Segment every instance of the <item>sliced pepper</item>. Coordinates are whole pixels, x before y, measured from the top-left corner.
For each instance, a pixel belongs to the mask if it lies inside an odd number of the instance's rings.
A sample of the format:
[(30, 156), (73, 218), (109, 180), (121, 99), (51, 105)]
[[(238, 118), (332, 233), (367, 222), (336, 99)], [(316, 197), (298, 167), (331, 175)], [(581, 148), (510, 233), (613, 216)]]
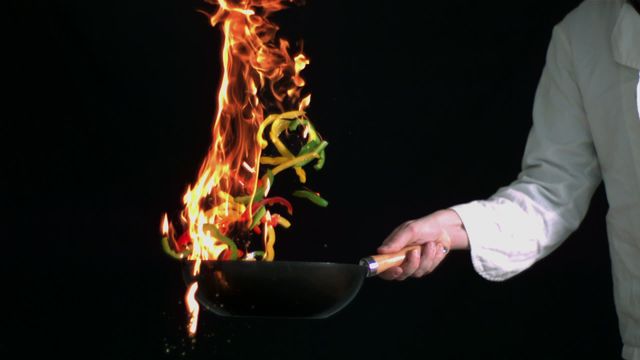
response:
[(272, 197), (266, 198), (257, 203), (254, 204), (254, 211), (255, 211), (260, 207), (277, 204), (284, 206), (289, 214), (292, 214), (293, 210), (293, 208), (290, 202), (289, 201), (282, 197), (274, 196), (276, 197)]
[(293, 196), (301, 198), (305, 198), (309, 200), (315, 204), (319, 206), (324, 207), (328, 206), (328, 201), (320, 196), (316, 193), (310, 191), (304, 190), (300, 190), (293, 192)]
[(248, 228), (250, 229), (253, 228), (258, 225), (262, 218), (263, 217), (265, 216), (266, 212), (266, 208), (263, 206), (262, 206), (254, 212), (253, 220), (249, 226)]
[(217, 227), (213, 224), (203, 224), (203, 230), (212, 233), (215, 238), (219, 241), (223, 243), (228, 246), (228, 250), (230, 250), (230, 256), (229, 260), (236, 260), (238, 256), (238, 250), (236, 245), (234, 241), (221, 233)]
[(321, 170), (324, 165), (326, 159), (324, 150), (323, 150), (319, 152), (319, 156), (320, 156), (314, 167), (317, 170)]
[(173, 258), (178, 259), (178, 260), (184, 258), (185, 254), (184, 252), (179, 253), (174, 251), (170, 246), (168, 241), (168, 237), (167, 236), (163, 236), (161, 240), (162, 247), (165, 253)]

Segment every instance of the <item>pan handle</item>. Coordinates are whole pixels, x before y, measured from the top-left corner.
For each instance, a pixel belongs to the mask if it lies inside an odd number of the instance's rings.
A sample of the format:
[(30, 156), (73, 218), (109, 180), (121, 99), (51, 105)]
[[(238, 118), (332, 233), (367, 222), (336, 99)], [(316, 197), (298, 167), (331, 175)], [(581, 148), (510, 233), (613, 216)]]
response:
[(361, 259), (359, 265), (367, 267), (367, 277), (374, 276), (387, 270), (392, 267), (401, 265), (405, 258), (407, 253), (412, 250), (416, 250), (420, 251), (420, 245), (413, 245), (405, 248), (395, 253), (387, 254), (383, 254), (375, 255)]

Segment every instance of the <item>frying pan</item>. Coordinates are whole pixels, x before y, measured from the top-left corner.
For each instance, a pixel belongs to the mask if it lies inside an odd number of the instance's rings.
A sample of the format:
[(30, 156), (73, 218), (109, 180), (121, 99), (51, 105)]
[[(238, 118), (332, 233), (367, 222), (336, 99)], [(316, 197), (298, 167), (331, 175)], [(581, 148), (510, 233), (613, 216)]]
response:
[(196, 295), (198, 302), (211, 312), (221, 316), (269, 318), (294, 318), (317, 319), (329, 317), (348, 305), (356, 295), (366, 277), (371, 277), (403, 262), (407, 252), (420, 247), (412, 246), (392, 254), (377, 255), (363, 258), (358, 265), (322, 262), (294, 262), (290, 261), (274, 262), (246, 261), (202, 261), (199, 274), (193, 277), (194, 261), (185, 261), (183, 268), (183, 277), (188, 284), (198, 280), (198, 289)]

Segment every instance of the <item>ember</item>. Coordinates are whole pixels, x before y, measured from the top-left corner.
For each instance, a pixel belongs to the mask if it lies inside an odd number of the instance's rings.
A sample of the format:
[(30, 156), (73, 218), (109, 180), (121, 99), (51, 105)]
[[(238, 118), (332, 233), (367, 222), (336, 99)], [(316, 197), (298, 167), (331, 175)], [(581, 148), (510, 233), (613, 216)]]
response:
[[(278, 26), (267, 19), (271, 14), (286, 7), (293, 0), (247, 0), (241, 1), (217, 0), (218, 10), (213, 14), (207, 14), (213, 26), (220, 25), (224, 36), (222, 52), (223, 74), (218, 95), (218, 109), (213, 126), (213, 143), (199, 171), (198, 178), (194, 185), (189, 187), (183, 197), (184, 207), (179, 219), (180, 225), (184, 230), (177, 231), (165, 214), (162, 227), (162, 246), (166, 253), (175, 258), (194, 261), (193, 276), (199, 272), (201, 261), (222, 260), (272, 261), (275, 257), (276, 226), (287, 228), (292, 225), (284, 215), (275, 212), (276, 208), (285, 209), (289, 217), (294, 210), (288, 200), (279, 196), (269, 196), (277, 174), (289, 170), (294, 171), (300, 183), (307, 183), (306, 166), (312, 164), (319, 171), (325, 162), (325, 149), (328, 143), (322, 139), (304, 111), (310, 105), (311, 95), (301, 95), (305, 82), (300, 73), (310, 62), (302, 52), (292, 57), (287, 41), (276, 36)], [(189, 285), (186, 299), (190, 316), (189, 333), (195, 335), (199, 307), (195, 300), (197, 281)], [(306, 190), (295, 190), (293, 196), (305, 198), (320, 206), (327, 206), (328, 202), (317, 193)]]

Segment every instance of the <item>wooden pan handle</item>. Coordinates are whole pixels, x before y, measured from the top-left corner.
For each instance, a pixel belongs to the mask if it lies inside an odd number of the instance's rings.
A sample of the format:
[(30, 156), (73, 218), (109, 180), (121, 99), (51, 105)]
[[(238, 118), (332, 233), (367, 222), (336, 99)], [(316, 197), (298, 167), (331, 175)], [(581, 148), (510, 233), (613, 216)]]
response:
[(367, 277), (374, 276), (387, 270), (392, 267), (401, 265), (406, 257), (406, 255), (409, 251), (416, 250), (420, 251), (420, 245), (413, 245), (405, 248), (395, 253), (374, 255), (369, 257), (364, 258), (360, 261), (360, 265), (364, 266), (368, 269), (367, 273)]

